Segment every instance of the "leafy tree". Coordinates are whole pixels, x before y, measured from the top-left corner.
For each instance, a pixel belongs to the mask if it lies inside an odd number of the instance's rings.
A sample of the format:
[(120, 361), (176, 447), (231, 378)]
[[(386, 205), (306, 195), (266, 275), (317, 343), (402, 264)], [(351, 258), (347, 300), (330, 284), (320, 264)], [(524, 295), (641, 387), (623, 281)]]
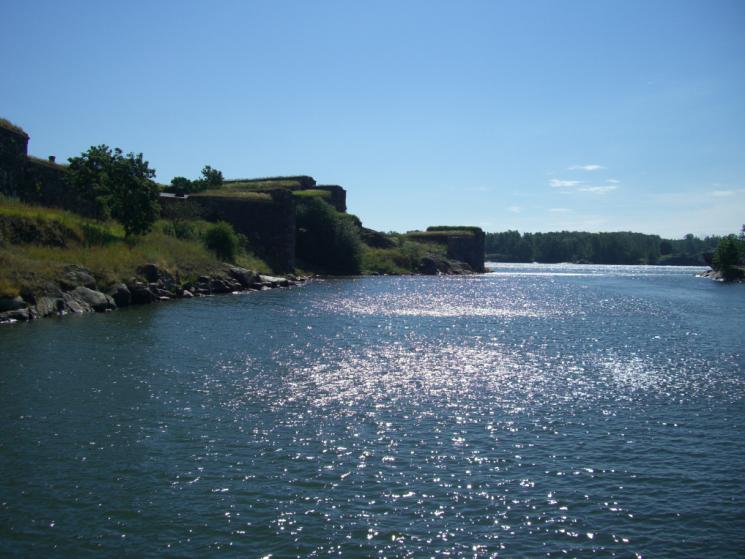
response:
[(97, 218), (102, 219), (114, 218), (121, 222), (127, 237), (148, 232), (158, 216), (158, 190), (153, 180), (155, 172), (143, 158), (142, 154), (127, 153), (125, 156), (120, 148), (112, 149), (105, 145), (98, 145), (90, 148), (80, 156), (69, 159), (68, 180), (79, 196)]
[(178, 194), (183, 194), (191, 192), (193, 187), (192, 185), (192, 181), (187, 178), (180, 176), (176, 176), (171, 181), (171, 190)]
[(229, 262), (234, 262), (237, 254), (240, 248), (240, 239), (230, 224), (224, 221), (220, 221), (208, 229), (205, 235), (205, 243), (208, 249), (214, 252), (219, 259)]
[(222, 186), (223, 182), (223, 175), (221, 171), (215, 169), (208, 165), (207, 165), (201, 170), (202, 177), (202, 181), (206, 186), (206, 188), (218, 188)]
[(741, 275), (739, 271), (736, 267), (741, 263), (742, 253), (741, 242), (733, 235), (729, 235), (721, 240), (713, 256), (713, 267), (726, 276), (736, 276)]

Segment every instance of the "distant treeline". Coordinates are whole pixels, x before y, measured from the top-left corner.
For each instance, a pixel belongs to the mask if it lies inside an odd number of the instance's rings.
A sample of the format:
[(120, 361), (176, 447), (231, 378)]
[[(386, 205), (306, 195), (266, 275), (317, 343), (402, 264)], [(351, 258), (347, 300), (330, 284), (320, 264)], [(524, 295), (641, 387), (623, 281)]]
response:
[(655, 264), (702, 265), (706, 264), (705, 255), (713, 253), (722, 237), (716, 236), (709, 236), (702, 239), (690, 234), (681, 239), (664, 239), (656, 235), (628, 232), (591, 233), (566, 231), (543, 233), (524, 233), (511, 230), (504, 232), (486, 234), (486, 250), (487, 260), (510, 262), (534, 262), (553, 263), (564, 262), (610, 264)]

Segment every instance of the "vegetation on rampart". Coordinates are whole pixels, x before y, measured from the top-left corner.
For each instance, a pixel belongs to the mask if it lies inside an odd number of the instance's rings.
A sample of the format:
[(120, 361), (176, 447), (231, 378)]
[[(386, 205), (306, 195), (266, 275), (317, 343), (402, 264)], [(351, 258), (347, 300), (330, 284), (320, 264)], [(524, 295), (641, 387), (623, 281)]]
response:
[(257, 202), (271, 202), (273, 197), (268, 193), (262, 192), (239, 191), (218, 189), (216, 190), (209, 190), (193, 194), (190, 196), (199, 197), (211, 197), (232, 198), (245, 200), (249, 200)]
[(231, 190), (262, 190), (285, 189), (300, 188), (301, 186), (300, 182), (295, 180), (279, 180), (258, 180), (228, 181), (224, 183), (223, 188)]
[(472, 235), (480, 233), (483, 230), (479, 227), (471, 226), (431, 226), (426, 229), (427, 232), (446, 232), (449, 234), (463, 233)]
[(282, 176), (255, 178), (244, 178), (232, 179), (224, 181), (225, 186), (231, 188), (245, 186), (247, 188), (262, 188), (266, 189), (281, 188), (291, 188), (295, 187), (310, 188), (316, 185), (316, 181), (312, 177), (305, 175), (298, 175), (294, 176)]
[(342, 275), (356, 275), (362, 272), (362, 244), (359, 233), (359, 220), (353, 215), (339, 212), (319, 198), (310, 197), (304, 199), (298, 204), (296, 218), (297, 229), (296, 246), (297, 258), (302, 268), (318, 272)]
[(376, 248), (363, 245), (362, 260), (362, 269), (365, 274), (384, 274), (395, 275), (416, 273), (419, 269), (422, 259), (435, 254), (444, 259), (446, 252), (446, 247), (438, 244), (416, 242), (406, 235), (391, 234), (387, 236), (394, 242), (394, 246), (390, 248)]
[(191, 180), (185, 177), (179, 176), (173, 178), (170, 186), (161, 187), (161, 190), (179, 195), (194, 194), (210, 189), (218, 189), (222, 187), (224, 181), (222, 172), (213, 168), (209, 165), (205, 165), (201, 172), (201, 177), (195, 180)]
[(301, 190), (293, 191), (293, 195), (298, 198), (318, 198), (327, 199), (331, 197), (331, 192), (324, 190), (311, 189), (307, 190)]
[(472, 231), (456, 229), (458, 230), (453, 230), (441, 229), (443, 230), (428, 231), (409, 231), (406, 235), (412, 239), (420, 240), (425, 242), (430, 241), (447, 241), (448, 238), (455, 237), (472, 237), (476, 234)]

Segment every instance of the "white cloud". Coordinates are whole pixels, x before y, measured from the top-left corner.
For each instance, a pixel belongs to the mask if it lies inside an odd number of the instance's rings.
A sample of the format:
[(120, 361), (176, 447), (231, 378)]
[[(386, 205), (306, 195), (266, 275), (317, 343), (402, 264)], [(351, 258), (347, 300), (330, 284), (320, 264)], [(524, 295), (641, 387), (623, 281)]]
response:
[(571, 180), (551, 179), (549, 183), (552, 188), (573, 188), (581, 184), (581, 181)]
[(604, 194), (617, 189), (618, 187), (614, 185), (608, 186), (590, 186), (578, 188), (577, 191), (582, 192), (586, 192), (600, 194)]
[(570, 170), (593, 171), (605, 169), (605, 167), (597, 164), (588, 164), (584, 165), (572, 165), (567, 169)]
[(606, 182), (612, 184), (620, 184), (621, 181), (616, 179), (607, 179)]
[(710, 193), (713, 197), (727, 197), (734, 196), (741, 193), (745, 193), (745, 189), (735, 189), (731, 190), (716, 190)]
[(552, 213), (568, 213), (572, 211), (571, 209), (567, 208), (549, 208), (548, 211)]
[(509, 212), (517, 214), (522, 212), (522, 207), (518, 206), (510, 206), (507, 208)]

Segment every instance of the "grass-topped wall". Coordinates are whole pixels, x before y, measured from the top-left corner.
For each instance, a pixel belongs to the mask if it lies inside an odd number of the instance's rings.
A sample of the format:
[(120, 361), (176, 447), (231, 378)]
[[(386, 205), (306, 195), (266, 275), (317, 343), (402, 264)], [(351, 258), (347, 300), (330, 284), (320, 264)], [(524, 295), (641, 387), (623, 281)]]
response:
[(433, 226), (424, 231), (414, 231), (407, 233), (406, 237), (417, 242), (428, 242), (447, 246), (447, 257), (468, 263), (475, 271), (480, 272), (484, 271), (485, 246), (485, 234), (480, 228), (467, 226)]

